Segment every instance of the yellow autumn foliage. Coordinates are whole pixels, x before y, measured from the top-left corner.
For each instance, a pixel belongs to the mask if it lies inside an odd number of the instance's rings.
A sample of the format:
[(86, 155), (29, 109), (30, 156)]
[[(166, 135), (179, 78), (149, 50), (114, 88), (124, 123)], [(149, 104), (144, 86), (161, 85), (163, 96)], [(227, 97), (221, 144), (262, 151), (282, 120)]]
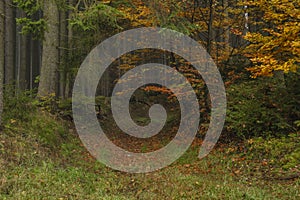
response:
[(252, 0), (247, 2), (247, 6), (256, 7), (261, 12), (263, 13), (263, 20), (267, 27), (257, 32), (249, 32), (243, 37), (251, 43), (247, 46), (245, 55), (250, 58), (254, 66), (247, 69), (252, 73), (252, 77), (263, 76), (272, 76), (274, 71), (295, 72), (299, 69), (300, 57), (300, 1), (282, 0)]

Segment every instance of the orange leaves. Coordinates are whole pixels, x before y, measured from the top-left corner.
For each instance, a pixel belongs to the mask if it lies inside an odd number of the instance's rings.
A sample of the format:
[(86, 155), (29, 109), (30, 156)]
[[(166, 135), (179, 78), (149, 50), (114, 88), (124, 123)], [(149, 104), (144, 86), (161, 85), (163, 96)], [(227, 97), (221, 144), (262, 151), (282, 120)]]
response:
[(249, 0), (245, 2), (245, 5), (259, 8), (264, 14), (263, 19), (270, 22), (277, 23), (281, 23), (287, 19), (290, 18), (300, 18), (299, 16), (300, 16), (299, 6), (296, 1), (284, 0)]
[(241, 31), (238, 29), (233, 28), (229, 31), (232, 31), (230, 32), (236, 35), (242, 35), (243, 34), (242, 31)]
[[(291, 44), (291, 52), (296, 55), (300, 55), (300, 41), (299, 40), (297, 41), (292, 41)], [(299, 56), (297, 59), (296, 57), (296, 61), (299, 62), (300, 62)]]
[(254, 66), (247, 69), (248, 71), (252, 72), (252, 77), (263, 76), (272, 76), (274, 71), (292, 72), (296, 72), (299, 67), (300, 56), (300, 21), (299, 23), (300, 10), (299, 5), (287, 0), (278, 1), (280, 0), (259, 0), (257, 1), (249, 1), (248, 5), (256, 6), (260, 11), (264, 13), (263, 18), (267, 27), (273, 27), (271, 28), (265, 28), (253, 33), (248, 33), (243, 37), (251, 43), (246, 49), (244, 55), (250, 58)]
[(135, 66), (134, 65), (130, 65), (130, 64), (125, 63), (120, 65), (119, 66), (120, 71), (121, 70), (125, 70), (126, 71), (134, 68)]
[(152, 86), (146, 86), (144, 90), (148, 92), (150, 91), (154, 91), (167, 94), (171, 94), (171, 92), (168, 88), (164, 87)]
[(129, 7), (120, 6), (119, 9), (120, 10), (124, 13), (125, 13), (125, 18), (129, 20), (131, 24), (132, 27), (138, 27), (143, 26), (147, 27), (154, 26), (154, 25), (156, 22), (156, 21), (153, 16), (155, 16), (154, 15), (150, 8), (142, 1), (138, 0), (135, 0), (130, 2), (134, 5)]

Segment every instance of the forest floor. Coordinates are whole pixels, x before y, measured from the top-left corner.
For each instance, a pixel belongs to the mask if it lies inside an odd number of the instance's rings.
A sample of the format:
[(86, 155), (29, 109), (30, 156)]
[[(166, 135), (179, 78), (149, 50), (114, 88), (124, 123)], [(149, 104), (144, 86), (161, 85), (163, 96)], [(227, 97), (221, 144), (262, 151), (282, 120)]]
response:
[[(248, 140), (242, 143), (218, 144), (208, 156), (200, 160), (197, 157), (201, 140), (197, 138), (188, 151), (178, 160), (171, 165), (161, 170), (143, 174), (131, 174), (113, 170), (96, 161), (83, 146), (76, 133), (71, 123), (67, 123), (44, 111), (38, 110), (31, 113), (27, 120), (11, 119), (5, 126), (0, 135), (0, 199), (89, 199), (185, 199), (300, 199), (300, 170), (299, 160), (290, 160), (284, 156), (300, 150), (300, 133), (284, 140), (280, 139), (263, 140), (260, 138)], [(144, 146), (144, 151), (148, 150)]]

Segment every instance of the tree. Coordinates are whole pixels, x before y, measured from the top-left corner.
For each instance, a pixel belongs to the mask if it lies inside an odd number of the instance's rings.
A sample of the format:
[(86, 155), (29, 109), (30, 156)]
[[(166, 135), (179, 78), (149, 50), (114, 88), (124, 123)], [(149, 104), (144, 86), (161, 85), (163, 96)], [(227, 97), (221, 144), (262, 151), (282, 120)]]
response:
[(38, 89), (38, 97), (44, 97), (50, 95), (56, 94), (57, 90), (57, 73), (59, 62), (59, 24), (58, 26), (59, 20), (59, 12), (57, 4), (54, 0), (48, 0), (44, 1), (43, 8), (44, 13), (44, 17), (47, 21), (47, 29), (44, 35), (43, 47), (42, 62), (40, 78), (40, 81)]
[(256, 0), (254, 1), (248, 1), (247, 5), (257, 8), (258, 12), (263, 12), (263, 18), (264, 28), (255, 32), (249, 32), (244, 38), (250, 42), (250, 44), (246, 49), (246, 56), (250, 58), (254, 66), (247, 68), (252, 74), (252, 77), (263, 76), (272, 76), (275, 71), (291, 72), (295, 72), (299, 69), (300, 57), (300, 23), (299, 19), (300, 13), (300, 5), (298, 1), (282, 0)]
[(4, 32), (5, 28), (4, 23), (5, 25), (4, 16), (4, 12), (5, 8), (4, 1), (0, 1), (0, 126), (2, 125), (2, 121), (3, 103), (3, 85), (4, 65), (5, 51), (4, 53), (5, 46), (4, 41), (4, 37), (5, 33)]
[[(67, 43), (66, 41), (68, 50), (69, 51), (65, 51), (66, 54), (64, 55), (65, 57), (64, 62), (65, 60), (63, 71), (63, 91), (64, 97), (62, 98), (68, 98), (71, 94), (71, 74), (72, 76), (71, 70), (73, 66), (72, 67), (72, 63), (73, 47), (73, 40), (72, 42), (73, 36), (73, 28), (67, 22)], [(69, 10), (68, 8), (67, 13), (66, 21), (70, 19), (72, 14), (72, 12), (70, 8)], [(68, 2), (68, 6), (71, 7), (73, 7), (76, 2), (76, 0), (69, 0)]]
[(15, 38), (16, 34), (15, 11), (15, 8), (12, 0), (5, 0), (5, 72), (5, 83), (9, 84), (13, 84), (15, 79), (15, 54), (16, 56), (15, 47), (16, 42)]
[[(66, 66), (67, 76), (66, 95), (70, 87), (68, 82), (74, 78), (74, 71), (76, 72), (79, 66), (86, 56), (95, 46), (105, 39), (111, 36), (115, 33), (118, 33), (121, 29), (118, 23), (120, 18), (121, 19), (124, 17), (122, 12), (115, 8), (111, 6), (109, 2), (89, 1), (77, 1), (77, 3), (72, 6), (72, 2), (69, 1), (72, 13), (69, 13), (69, 20), (70, 26), (68, 32), (68, 49), (69, 47)], [(87, 87), (83, 89), (88, 92), (91, 87)], [(89, 81), (87, 78), (87, 84)]]
[[(23, 90), (27, 89), (26, 72), (26, 70), (28, 58), (29, 53), (27, 51), (28, 47), (27, 44), (28, 44), (27, 40), (27, 36), (23, 34), (21, 34), (22, 28), (22, 26), (21, 25), (17, 25), (17, 32), (18, 32), (16, 36), (16, 58), (17, 56), (16, 63), (16, 87)], [(17, 10), (16, 17), (18, 18), (22, 17), (22, 18), (26, 16), (24, 11), (18, 8)]]

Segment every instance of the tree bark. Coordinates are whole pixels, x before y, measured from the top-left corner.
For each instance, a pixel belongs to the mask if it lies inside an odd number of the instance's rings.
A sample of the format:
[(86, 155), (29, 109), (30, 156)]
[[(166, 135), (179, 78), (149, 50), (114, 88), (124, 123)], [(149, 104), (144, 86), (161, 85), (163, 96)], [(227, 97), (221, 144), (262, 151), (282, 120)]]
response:
[[(17, 57), (16, 68), (17, 69), (16, 78), (17, 88), (23, 90), (27, 89), (26, 73), (27, 61), (27, 39), (26, 35), (21, 34), (21, 26), (17, 26), (17, 28), (18, 34), (17, 32), (16, 47), (17, 51), (16, 53)], [(17, 17), (25, 17), (25, 13), (22, 10), (18, 9), (17, 10)]]
[(0, 1), (0, 127), (2, 126), (2, 122), (3, 104), (3, 79), (4, 75), (5, 53), (4, 51), (5, 47), (4, 39), (5, 33), (4, 34), (5, 28), (5, 21), (4, 19), (5, 5), (4, 1)]
[(59, 61), (59, 49), (58, 51), (59, 43), (59, 11), (57, 6), (54, 0), (48, 0), (44, 2), (44, 17), (47, 21), (47, 30), (44, 37), (43, 47), (42, 60), (42, 64), (40, 77), (40, 81), (38, 89), (38, 96), (40, 97), (47, 96), (51, 94), (57, 94), (57, 73)]
[(67, 58), (68, 38), (67, 12), (63, 9), (60, 12), (60, 28), (59, 32), (60, 38), (59, 47), (60, 45), (59, 52), (59, 61), (60, 65), (59, 70), (59, 95), (63, 100), (65, 97), (66, 82), (67, 68)]
[[(230, 34), (229, 25), (226, 25), (226, 26), (222, 28), (225, 30), (224, 35), (224, 49), (227, 54), (231, 53), (230, 52), (230, 46), (229, 42)], [(225, 15), (226, 18), (229, 19), (228, 7), (229, 3), (228, 5), (228, 0), (223, 0), (223, 4)]]
[[(66, 76), (65, 82), (66, 80), (64, 92), (65, 92), (65, 98), (68, 98), (70, 95), (71, 97), (71, 91), (72, 89), (70, 83), (71, 83), (70, 76), (71, 78), (70, 69), (71, 67), (69, 63), (72, 59), (73, 53), (73, 30), (71, 26), (69, 25), (67, 25), (67, 47), (68, 45), (67, 59), (68, 63), (66, 63), (66, 71), (65, 78)], [(73, 5), (77, 2), (74, 0), (69, 0), (68, 3), (71, 6), (75, 6)], [(67, 15), (67, 18), (70, 19), (72, 14), (72, 12), (69, 8)]]
[(207, 52), (211, 55), (212, 48), (213, 36), (213, 28), (214, 12), (214, 0), (209, 0), (209, 12), (208, 29), (207, 46)]
[(5, 74), (5, 83), (8, 84), (13, 84), (15, 79), (15, 66), (16, 54), (15, 50), (16, 40), (16, 32), (15, 13), (15, 9), (13, 6), (13, 1), (11, 0), (5, 0), (5, 66), (4, 70)]

